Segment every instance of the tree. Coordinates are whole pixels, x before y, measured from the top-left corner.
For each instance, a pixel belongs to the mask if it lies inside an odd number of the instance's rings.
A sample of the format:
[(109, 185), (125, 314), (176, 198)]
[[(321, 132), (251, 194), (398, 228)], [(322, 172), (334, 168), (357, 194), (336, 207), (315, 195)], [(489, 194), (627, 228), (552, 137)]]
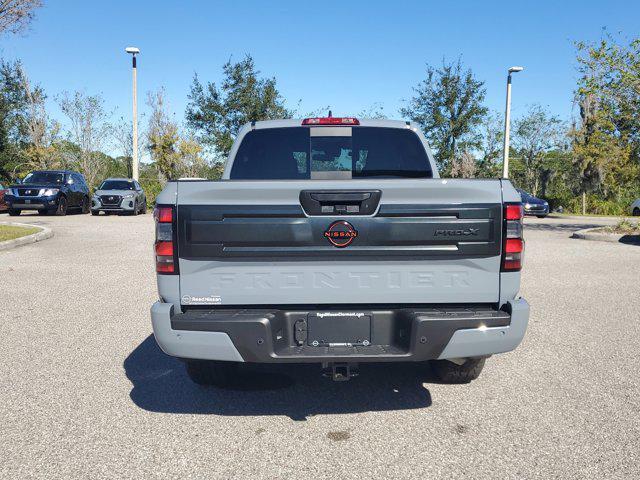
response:
[(104, 108), (104, 101), (100, 95), (88, 95), (77, 91), (72, 94), (65, 92), (59, 99), (59, 107), (69, 120), (69, 127), (67, 134), (69, 141), (77, 146), (77, 152), (70, 151), (71, 157), (67, 160), (84, 175), (90, 188), (96, 186), (99, 180), (103, 175), (106, 168), (104, 158), (100, 155), (100, 151), (111, 134), (111, 126), (108, 122), (109, 115)]
[(174, 178), (178, 178), (178, 171), (179, 155), (177, 149), (179, 140), (178, 131), (178, 126), (170, 117), (166, 110), (164, 89), (160, 89), (156, 92), (147, 94), (147, 104), (151, 110), (148, 129), (148, 147), (149, 152), (158, 172), (165, 181)]
[(482, 137), (479, 152), (479, 158), (477, 161), (477, 171), (476, 176), (480, 178), (496, 178), (502, 176), (502, 165), (503, 143), (504, 134), (503, 131), (504, 126), (502, 115), (494, 112), (487, 115), (483, 120), (480, 128)]
[(50, 119), (45, 107), (46, 96), (42, 88), (38, 86), (32, 86), (30, 81), (23, 69), (19, 67), (19, 75), (26, 105), (23, 117), (25, 142), (24, 155), (26, 159), (26, 170), (41, 169), (47, 169), (60, 167), (59, 153), (56, 144), (61, 127), (57, 121)]
[(215, 83), (209, 82), (203, 85), (196, 74), (194, 78), (189, 97), (190, 101), (185, 112), (188, 126), (198, 133), (202, 142), (212, 147), (217, 158), (228, 156), (234, 139), (242, 125), (252, 121), (286, 118), (290, 118), (292, 114), (285, 107), (284, 102), (276, 86), (276, 78), (260, 78), (260, 72), (256, 70), (253, 58), (249, 55), (237, 63), (227, 62), (223, 67), (224, 78), (219, 88)]
[(163, 180), (182, 177), (207, 177), (209, 172), (209, 165), (203, 155), (204, 149), (193, 134), (182, 135), (176, 122), (169, 117), (166, 106), (164, 90), (160, 88), (157, 92), (148, 94), (147, 103), (151, 110), (148, 132), (148, 148), (157, 170)]
[(599, 193), (606, 199), (627, 203), (632, 195), (639, 193), (640, 163), (640, 39), (633, 40), (627, 45), (618, 44), (610, 36), (595, 44), (577, 43), (579, 70), (580, 76), (574, 98), (579, 107), (580, 116), (571, 132), (574, 162), (580, 173), (583, 213), (587, 210), (587, 193)]
[(564, 142), (566, 129), (559, 118), (551, 115), (539, 105), (533, 105), (525, 115), (515, 120), (513, 132), (513, 144), (516, 162), (520, 162), (522, 175), (518, 182), (519, 186), (535, 195), (539, 194), (542, 182), (552, 173), (545, 163), (547, 153), (562, 146)]
[(483, 104), (485, 97), (484, 83), (476, 79), (470, 69), (465, 70), (460, 59), (455, 62), (447, 63), (443, 60), (441, 67), (437, 69), (431, 66), (427, 66), (426, 78), (414, 89), (415, 95), (401, 111), (402, 115), (413, 120), (421, 125), (431, 145), (436, 151), (436, 160), (441, 170), (445, 175), (450, 173), (451, 162), (458, 153), (479, 147), (481, 137), (477, 130), (488, 110)]
[[(113, 127), (112, 133), (113, 141), (120, 155), (119, 160), (125, 163), (126, 172), (126, 176), (130, 178), (133, 174), (132, 168), (133, 158), (133, 123), (121, 117), (117, 123)], [(142, 142), (138, 142), (138, 158), (140, 158), (142, 151)], [(138, 131), (141, 131), (139, 124), (138, 126)]]
[(13, 33), (18, 33), (25, 30), (35, 16), (35, 10), (43, 5), (41, 0), (0, 0), (0, 35), (6, 32)]
[(20, 62), (7, 62), (3, 60), (0, 64), (0, 177), (10, 177), (13, 170), (22, 160), (21, 144), (24, 133), (24, 124), (22, 116), (26, 107), (26, 100), (21, 82), (20, 72), (21, 66)]

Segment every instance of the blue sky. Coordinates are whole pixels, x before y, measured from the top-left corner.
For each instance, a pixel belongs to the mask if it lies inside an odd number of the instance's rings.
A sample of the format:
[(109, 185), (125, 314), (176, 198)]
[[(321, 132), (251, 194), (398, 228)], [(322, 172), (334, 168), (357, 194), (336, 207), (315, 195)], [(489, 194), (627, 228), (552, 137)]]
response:
[[(182, 122), (192, 76), (197, 72), (202, 80), (220, 81), (222, 64), (229, 58), (239, 59), (250, 52), (264, 75), (276, 77), (280, 90), (290, 107), (298, 106), (302, 114), (330, 104), (335, 115), (355, 114), (379, 102), (390, 117), (399, 117), (398, 110), (424, 75), (425, 63), (438, 64), (443, 57), (454, 59), (459, 56), (486, 83), (488, 107), (501, 112), (503, 108), (506, 68), (521, 64), (527, 69), (514, 79), (513, 115), (524, 113), (526, 106), (538, 102), (566, 120), (572, 115), (572, 92), (576, 82), (574, 41), (601, 39), (604, 30), (627, 39), (640, 33), (640, 2), (599, 1), (475, 2), (383, 1), (255, 1), (229, 2), (140, 0), (102, 2), (46, 0), (28, 34), (1, 38), (0, 53), (5, 59), (21, 58), (31, 78), (42, 85), (50, 96), (75, 89), (102, 94), (109, 109), (119, 116), (130, 116), (131, 86), (130, 61), (123, 48), (135, 44), (143, 51), (139, 59), (139, 100), (144, 100), (145, 92), (165, 86), (170, 107)], [(54, 116), (61, 116), (53, 104)]]

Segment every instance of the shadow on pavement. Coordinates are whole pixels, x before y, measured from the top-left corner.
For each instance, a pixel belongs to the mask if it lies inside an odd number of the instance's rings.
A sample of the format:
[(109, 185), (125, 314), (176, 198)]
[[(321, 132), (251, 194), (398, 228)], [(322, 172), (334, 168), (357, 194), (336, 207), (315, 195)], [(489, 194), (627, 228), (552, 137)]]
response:
[(335, 382), (320, 376), (320, 365), (253, 365), (247, 368), (236, 384), (227, 389), (199, 386), (191, 382), (187, 376), (182, 362), (166, 355), (159, 348), (151, 334), (123, 361), (126, 374), (133, 385), (130, 396), (136, 405), (148, 411), (170, 413), (208, 414), (236, 416), (273, 415), (285, 415), (294, 420), (304, 420), (308, 417), (319, 414), (334, 414), (411, 409), (429, 407), (432, 402), (429, 390), (423, 386), (423, 382), (435, 381), (427, 367), (409, 363), (399, 364), (361, 364), (360, 375), (348, 382)]

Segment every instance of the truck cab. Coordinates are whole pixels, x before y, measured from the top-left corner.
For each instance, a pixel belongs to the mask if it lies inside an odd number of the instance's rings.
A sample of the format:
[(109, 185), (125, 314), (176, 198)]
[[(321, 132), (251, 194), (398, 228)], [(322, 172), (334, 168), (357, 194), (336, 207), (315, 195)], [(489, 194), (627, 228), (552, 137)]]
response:
[(223, 383), (233, 377), (240, 363), (317, 363), (335, 380), (345, 380), (357, 373), (357, 365), (368, 362), (427, 362), (443, 382), (468, 382), (478, 376), (488, 356), (512, 350), (521, 342), (527, 327), (530, 306), (518, 295), (524, 250), (521, 197), (507, 179), (440, 179), (433, 156), (418, 126), (410, 122), (330, 117), (254, 122), (241, 129), (229, 156), (221, 181), (188, 180), (169, 182), (157, 199), (155, 252), (159, 299), (150, 310), (156, 340), (165, 353), (184, 359), (188, 375), (198, 383)]

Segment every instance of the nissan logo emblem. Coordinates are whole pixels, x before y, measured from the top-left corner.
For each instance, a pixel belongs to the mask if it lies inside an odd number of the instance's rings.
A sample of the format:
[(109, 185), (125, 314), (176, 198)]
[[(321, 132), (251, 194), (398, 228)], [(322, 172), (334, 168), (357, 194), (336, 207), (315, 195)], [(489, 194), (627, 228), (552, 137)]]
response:
[(338, 248), (343, 248), (349, 246), (358, 235), (358, 233), (355, 229), (348, 221), (334, 221), (324, 232), (324, 237), (333, 245)]

